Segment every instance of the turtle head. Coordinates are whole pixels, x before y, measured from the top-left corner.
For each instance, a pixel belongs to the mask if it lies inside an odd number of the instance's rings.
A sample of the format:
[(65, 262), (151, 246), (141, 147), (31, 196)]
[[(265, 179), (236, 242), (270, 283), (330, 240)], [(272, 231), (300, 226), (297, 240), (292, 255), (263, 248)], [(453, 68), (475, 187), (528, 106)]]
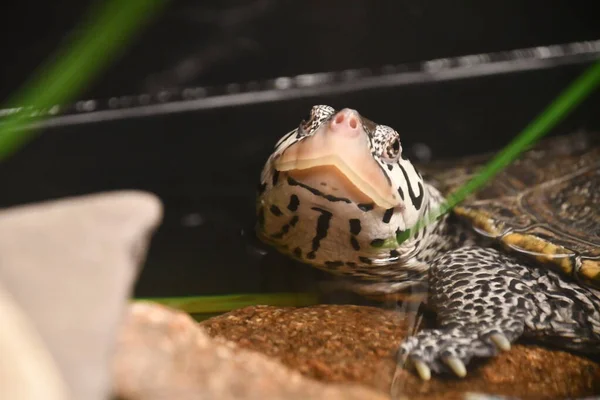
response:
[(320, 266), (342, 266), (385, 264), (403, 257), (397, 240), (421, 217), (428, 199), (421, 176), (404, 154), (399, 133), (390, 127), (375, 123), (362, 116), (356, 111), (348, 108), (337, 111), (326, 105), (313, 106), (307, 117), (300, 122), (298, 127), (282, 137), (277, 143), (262, 172), (257, 205), (259, 238), (305, 262)]

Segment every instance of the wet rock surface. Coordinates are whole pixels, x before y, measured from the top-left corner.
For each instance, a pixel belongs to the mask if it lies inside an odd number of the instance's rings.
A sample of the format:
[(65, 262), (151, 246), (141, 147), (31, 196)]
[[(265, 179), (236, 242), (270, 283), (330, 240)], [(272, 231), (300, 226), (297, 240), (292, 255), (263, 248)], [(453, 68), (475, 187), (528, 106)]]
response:
[(370, 387), (387, 396), (393, 394), (393, 398), (428, 399), (463, 399), (466, 393), (485, 393), (517, 397), (523, 399), (555, 399), (585, 397), (600, 394), (600, 365), (586, 358), (561, 351), (547, 349), (534, 345), (514, 345), (511, 351), (484, 362), (472, 362), (468, 367), (468, 376), (464, 379), (449, 377), (434, 377), (428, 382), (422, 382), (412, 371), (396, 370), (396, 348), (406, 333), (407, 325), (399, 313), (372, 307), (323, 305), (303, 308), (249, 307), (207, 320), (200, 324), (214, 337), (222, 337), (237, 343), (242, 347), (269, 355), (306, 376), (325, 382), (346, 383), (357, 383)]
[(147, 400), (170, 399), (193, 400), (262, 399), (300, 400), (311, 399), (384, 400), (388, 397), (371, 389), (354, 384), (327, 384), (305, 377), (271, 358), (257, 352), (250, 351), (223, 339), (212, 339), (189, 315), (153, 303), (137, 302), (130, 307), (127, 317), (119, 335), (113, 369), (113, 384), (115, 393), (121, 400)]

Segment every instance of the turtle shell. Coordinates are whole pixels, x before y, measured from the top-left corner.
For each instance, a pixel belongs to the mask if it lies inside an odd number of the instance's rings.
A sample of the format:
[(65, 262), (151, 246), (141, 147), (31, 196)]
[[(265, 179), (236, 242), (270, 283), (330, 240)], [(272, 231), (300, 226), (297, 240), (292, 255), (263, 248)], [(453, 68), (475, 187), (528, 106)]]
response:
[[(509, 251), (520, 253), (546, 267), (551, 267), (589, 287), (600, 289), (600, 135), (588, 133), (578, 133), (544, 140), (525, 152), (485, 186), (453, 209), (454, 214), (470, 224), (480, 234), (499, 241)], [(446, 161), (420, 166), (425, 179), (447, 195), (469, 180), (493, 154), (463, 159), (455, 162)]]

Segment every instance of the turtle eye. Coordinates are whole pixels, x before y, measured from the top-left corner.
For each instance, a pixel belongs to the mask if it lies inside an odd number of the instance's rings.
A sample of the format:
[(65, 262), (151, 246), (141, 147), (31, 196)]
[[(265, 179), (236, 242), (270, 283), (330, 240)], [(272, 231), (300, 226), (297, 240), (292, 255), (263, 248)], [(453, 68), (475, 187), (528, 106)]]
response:
[(322, 123), (331, 117), (336, 111), (331, 107), (326, 105), (316, 105), (312, 107), (312, 108), (308, 116), (302, 120), (299, 126), (298, 131), (300, 136), (310, 135), (311, 134), (320, 127)]
[(314, 105), (311, 111), (311, 115), (315, 117), (316, 119), (321, 121), (327, 119), (332, 116), (335, 112), (335, 109), (329, 106), (325, 105), (316, 105), (315, 107)]
[(398, 161), (402, 153), (402, 148), (399, 135), (396, 131), (389, 127), (382, 125), (378, 125), (374, 134), (375, 148), (377, 154), (387, 162), (392, 163)]
[(386, 151), (386, 155), (388, 159), (393, 159), (393, 160), (397, 159), (400, 154), (401, 147), (400, 145), (400, 141), (398, 137), (396, 137), (391, 140), (391, 143), (387, 145)]

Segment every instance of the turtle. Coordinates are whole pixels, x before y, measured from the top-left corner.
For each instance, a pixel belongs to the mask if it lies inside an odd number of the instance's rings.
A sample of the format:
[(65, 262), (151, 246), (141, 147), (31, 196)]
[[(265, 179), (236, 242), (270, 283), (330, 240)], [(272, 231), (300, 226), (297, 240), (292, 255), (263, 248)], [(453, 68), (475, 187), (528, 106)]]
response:
[(597, 135), (583, 132), (547, 139), (530, 148), (483, 188), (452, 209), (415, 232), (410, 230), (417, 222), (439, 208), (449, 194), (472, 177), (493, 154), (433, 163), (412, 163), (406, 153), (398, 131), (386, 125), (375, 123), (351, 108), (336, 109), (327, 105), (315, 105), (297, 127), (281, 137), (276, 143), (261, 172), (256, 197), (256, 235), (260, 240), (293, 259), (348, 279), (356, 290), (364, 294), (391, 294), (419, 288), (425, 290), (425, 306), (435, 312), (436, 326), (419, 331), (399, 344), (399, 360), (412, 366), (423, 380), (429, 380), (432, 374), (450, 373), (463, 378), (472, 358), (487, 359), (509, 349), (516, 340), (528, 338), (567, 350), (591, 355), (600, 353), (600, 144)]

